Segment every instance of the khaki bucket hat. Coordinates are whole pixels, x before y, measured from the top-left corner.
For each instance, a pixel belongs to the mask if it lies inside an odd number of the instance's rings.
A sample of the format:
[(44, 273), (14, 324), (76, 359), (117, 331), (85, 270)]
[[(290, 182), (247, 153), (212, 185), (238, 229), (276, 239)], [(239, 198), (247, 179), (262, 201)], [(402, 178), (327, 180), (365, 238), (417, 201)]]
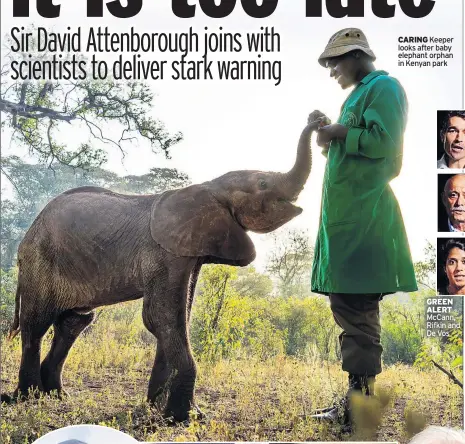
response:
[(359, 28), (345, 28), (334, 34), (330, 39), (324, 51), (319, 57), (318, 61), (324, 68), (326, 65), (326, 59), (340, 56), (354, 50), (361, 50), (375, 60), (376, 56), (370, 48), (365, 34)]

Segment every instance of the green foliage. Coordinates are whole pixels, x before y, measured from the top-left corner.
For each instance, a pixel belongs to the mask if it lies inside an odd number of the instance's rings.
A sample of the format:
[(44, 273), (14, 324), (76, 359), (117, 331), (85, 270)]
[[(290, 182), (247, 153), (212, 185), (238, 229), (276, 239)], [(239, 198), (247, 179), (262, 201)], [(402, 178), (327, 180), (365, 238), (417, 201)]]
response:
[(199, 358), (211, 361), (240, 356), (248, 356), (263, 359), (284, 353), (294, 356), (311, 355), (318, 358), (329, 359), (335, 357), (336, 331), (328, 303), (323, 297), (313, 297), (304, 299), (280, 297), (258, 297), (249, 290), (244, 297), (237, 291), (238, 269), (228, 266), (213, 265), (203, 267), (195, 303), (191, 331), (191, 340), (194, 351)]
[(425, 299), (435, 295), (431, 290), (410, 294), (410, 300), (408, 304), (404, 304), (394, 301), (383, 302), (381, 321), (382, 327), (381, 342), (384, 348), (383, 361), (387, 364), (393, 364), (399, 362), (412, 365), (424, 369), (433, 367), (433, 361), (449, 371), (462, 371), (463, 359), (463, 323), (461, 313), (455, 313), (458, 327), (445, 330), (449, 336), (439, 337), (427, 337), (425, 329), (426, 325)]
[(423, 260), (415, 262), (414, 266), (417, 282), (433, 290), (436, 288), (436, 248), (431, 242), (427, 241), (427, 243), (424, 249), (424, 256)]
[(458, 328), (445, 330), (448, 336), (438, 337), (430, 337), (425, 339), (413, 365), (421, 369), (426, 369), (433, 368), (434, 363), (441, 367), (452, 376), (457, 376), (463, 379), (463, 316), (456, 312), (454, 314)]
[(240, 347), (241, 341), (244, 336), (244, 324), (248, 321), (249, 315), (245, 301), (238, 297), (237, 294), (228, 282), (237, 276), (236, 268), (224, 265), (204, 266), (199, 280), (198, 295), (193, 312), (193, 319), (191, 331), (191, 339), (194, 351), (200, 358), (212, 361), (225, 357), (231, 356), (234, 351)]
[[(180, 172), (176, 169), (170, 168), (151, 168), (149, 173), (140, 176), (130, 175), (122, 177), (117, 177), (114, 185), (108, 184), (101, 185), (110, 187), (113, 190), (118, 192), (136, 194), (157, 194), (172, 189), (182, 188), (190, 184), (190, 178), (185, 174)], [(95, 177), (95, 170), (93, 170), (91, 174)], [(105, 171), (100, 169), (99, 171)]]
[(248, 357), (252, 357), (261, 361), (265, 361), (276, 356), (281, 355), (285, 353), (286, 337), (286, 332), (279, 329), (273, 322), (273, 320), (266, 318), (267, 313), (265, 307), (259, 307), (258, 304), (253, 304), (254, 315), (245, 327), (245, 334), (243, 342), (243, 349)]
[(5, 335), (9, 330), (14, 315), (15, 305), (15, 300), (17, 280), (17, 268), (13, 268), (8, 271), (0, 270), (0, 332)]
[(425, 336), (424, 327), (425, 322), (424, 303), (424, 299), (428, 296), (432, 295), (428, 292), (415, 294), (415, 293), (410, 294), (410, 301), (406, 305), (393, 300), (382, 301), (381, 322), (382, 329), (381, 336), (381, 342), (384, 348), (383, 359), (386, 364), (393, 364), (399, 362), (409, 364), (413, 364), (420, 349)]
[(286, 333), (285, 351), (287, 355), (294, 356), (301, 356), (310, 355), (316, 358), (327, 360), (335, 359), (336, 355), (336, 344), (338, 332), (331, 313), (329, 305), (326, 299), (322, 297), (315, 296), (302, 299), (293, 297), (289, 298), (280, 298), (274, 301), (274, 321), (278, 329)]
[(447, 356), (450, 362), (450, 366), (452, 370), (458, 368), (463, 369), (463, 321), (461, 321), (462, 328), (457, 330), (453, 331), (448, 339), (448, 342), (445, 348), (444, 356)]
[[(263, 359), (283, 353), (284, 348), (285, 332), (279, 330), (273, 322), (273, 314), (270, 309), (272, 307), (266, 297), (261, 298), (252, 293), (252, 289), (242, 285), (243, 281), (237, 286), (238, 274), (238, 269), (234, 267), (219, 265), (204, 266), (199, 280), (198, 291), (194, 305), (191, 333), (191, 340), (194, 352), (201, 360), (216, 361), (222, 358), (230, 358), (240, 356), (252, 356)], [(247, 276), (257, 279), (257, 273), (253, 270), (249, 270)], [(243, 289), (243, 295), (239, 294), (238, 287)]]
[(237, 268), (237, 278), (231, 281), (232, 287), (236, 290), (239, 295), (257, 299), (268, 298), (271, 294), (273, 290), (273, 283), (268, 275), (257, 272), (254, 266), (247, 266), (249, 267)]
[[(141, 82), (117, 82), (110, 78), (105, 80), (49, 81), (13, 81), (10, 77), (9, 63), (5, 63), (2, 72), (2, 88), (0, 96), (0, 109), (4, 116), (1, 130), (10, 129), (15, 142), (28, 148), (31, 155), (35, 156), (41, 163), (51, 164), (55, 162), (85, 169), (102, 165), (106, 160), (107, 145), (119, 148), (123, 154), (129, 145), (136, 139), (147, 141), (154, 152), (162, 152), (169, 159), (170, 148), (182, 139), (181, 133), (171, 134), (165, 129), (164, 124), (152, 116), (154, 107), (155, 97), (148, 84)], [(77, 137), (64, 139), (61, 134), (74, 130)], [(15, 58), (27, 56), (10, 52), (6, 57), (11, 62)]]

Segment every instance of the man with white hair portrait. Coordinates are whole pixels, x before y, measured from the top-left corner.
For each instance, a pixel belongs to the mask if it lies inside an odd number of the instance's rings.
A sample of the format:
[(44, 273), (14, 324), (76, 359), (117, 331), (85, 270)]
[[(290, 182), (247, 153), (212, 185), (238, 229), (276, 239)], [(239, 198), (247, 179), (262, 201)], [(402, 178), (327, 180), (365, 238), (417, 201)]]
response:
[[(440, 218), (438, 225), (438, 231), (445, 232), (465, 232), (465, 174), (458, 174), (448, 178), (444, 186), (443, 192), (441, 194), (441, 198), (447, 217)], [(444, 176), (445, 179), (448, 176)]]

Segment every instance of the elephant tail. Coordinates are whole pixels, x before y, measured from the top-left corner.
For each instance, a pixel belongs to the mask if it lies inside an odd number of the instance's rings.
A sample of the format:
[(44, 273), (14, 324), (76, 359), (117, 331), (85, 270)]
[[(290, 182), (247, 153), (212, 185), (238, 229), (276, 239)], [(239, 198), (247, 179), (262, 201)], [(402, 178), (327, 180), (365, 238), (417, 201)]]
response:
[(20, 287), (18, 284), (15, 300), (15, 308), (14, 319), (9, 331), (8, 339), (11, 340), (19, 333), (20, 329), (19, 323), (20, 301)]

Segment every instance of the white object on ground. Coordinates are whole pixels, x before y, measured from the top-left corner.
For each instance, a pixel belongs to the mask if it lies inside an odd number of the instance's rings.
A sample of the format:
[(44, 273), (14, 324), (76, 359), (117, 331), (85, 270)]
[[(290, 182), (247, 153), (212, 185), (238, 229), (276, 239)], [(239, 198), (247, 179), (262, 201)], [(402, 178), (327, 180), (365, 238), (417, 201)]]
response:
[(36, 440), (33, 444), (100, 444), (104, 443), (119, 444), (130, 444), (139, 443), (134, 438), (119, 431), (111, 428), (95, 425), (73, 425), (50, 432)]

